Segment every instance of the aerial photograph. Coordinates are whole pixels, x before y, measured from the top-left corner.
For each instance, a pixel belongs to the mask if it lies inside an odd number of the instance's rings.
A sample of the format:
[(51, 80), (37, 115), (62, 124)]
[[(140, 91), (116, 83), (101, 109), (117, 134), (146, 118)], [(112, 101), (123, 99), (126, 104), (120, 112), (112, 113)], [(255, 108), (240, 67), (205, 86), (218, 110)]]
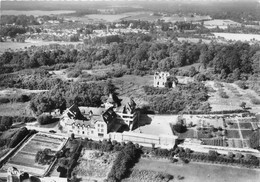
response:
[(260, 182), (260, 0), (0, 0), (0, 182)]

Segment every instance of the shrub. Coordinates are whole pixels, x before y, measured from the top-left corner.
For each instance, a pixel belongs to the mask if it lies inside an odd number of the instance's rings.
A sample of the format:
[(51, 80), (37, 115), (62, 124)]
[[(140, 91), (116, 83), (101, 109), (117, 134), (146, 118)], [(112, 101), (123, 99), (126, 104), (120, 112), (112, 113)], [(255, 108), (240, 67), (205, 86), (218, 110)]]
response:
[(82, 74), (82, 71), (78, 69), (73, 69), (75, 70), (71, 70), (67, 75), (68, 78), (76, 78)]
[(53, 119), (51, 115), (43, 114), (39, 116), (38, 119), (39, 124), (42, 125), (49, 124), (53, 122)]
[(225, 93), (227, 92), (221, 91), (220, 90), (219, 95), (221, 98), (229, 98), (229, 96)]
[(30, 97), (27, 95), (22, 95), (16, 98), (16, 102), (26, 102), (30, 101)]
[(249, 87), (245, 84), (247, 83), (243, 81), (237, 81), (236, 83), (239, 87), (243, 89), (247, 89)]
[(252, 104), (259, 105), (260, 105), (260, 99), (254, 98), (249, 99), (251, 100)]
[(21, 141), (22, 141), (25, 136), (29, 134), (29, 132), (26, 127), (21, 128), (18, 132), (15, 133), (15, 134), (12, 138), (9, 144), (10, 149), (11, 148), (13, 148)]

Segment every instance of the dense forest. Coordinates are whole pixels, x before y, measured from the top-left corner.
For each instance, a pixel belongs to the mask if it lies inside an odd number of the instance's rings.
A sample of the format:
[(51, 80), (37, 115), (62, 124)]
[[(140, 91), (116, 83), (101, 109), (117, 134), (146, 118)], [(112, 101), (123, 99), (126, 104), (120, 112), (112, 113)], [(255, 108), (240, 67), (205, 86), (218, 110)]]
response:
[[(211, 43), (211, 44), (179, 42), (159, 43), (155, 41), (152, 36), (146, 35), (139, 35), (129, 34), (123, 37), (112, 37), (106, 46), (89, 46), (83, 50), (70, 49), (62, 50), (39, 50), (32, 52), (27, 51), (15, 52), (6, 52), (0, 56), (1, 73), (10, 73), (29, 68), (38, 68), (44, 66), (51, 66), (59, 64), (65, 64), (74, 63), (76, 70), (90, 69), (96, 65), (112, 65), (118, 63), (122, 65), (126, 65), (128, 69), (137, 74), (144, 74), (156, 70), (167, 71), (196, 63), (201, 63), (201, 69), (210, 69), (212, 74), (219, 75), (219, 79), (227, 80), (231, 82), (237, 80), (243, 79), (245, 80), (255, 72), (258, 68), (253, 65), (258, 63), (260, 46), (256, 44), (252, 45), (245, 43), (239, 42), (228, 44)], [(95, 44), (102, 42), (100, 39)]]
[(91, 84), (76, 82), (69, 84), (63, 84), (61, 83), (55, 86), (48, 92), (41, 93), (37, 95), (31, 100), (30, 107), (37, 115), (39, 115), (44, 112), (50, 112), (54, 109), (59, 109), (62, 111), (69, 107), (74, 103), (80, 106), (100, 107), (103, 102), (102, 99), (108, 95), (109, 93), (113, 93), (115, 91), (115, 87), (109, 82), (89, 83)]

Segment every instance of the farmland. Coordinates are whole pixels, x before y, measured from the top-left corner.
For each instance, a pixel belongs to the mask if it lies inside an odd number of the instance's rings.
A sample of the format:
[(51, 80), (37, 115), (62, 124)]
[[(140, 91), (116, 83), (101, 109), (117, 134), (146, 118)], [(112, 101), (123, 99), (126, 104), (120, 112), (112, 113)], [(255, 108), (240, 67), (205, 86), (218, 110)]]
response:
[(52, 15), (64, 14), (76, 12), (74, 11), (42, 11), (38, 10), (30, 11), (25, 11), (9, 10), (2, 10), (1, 13), (1, 15), (24, 15), (31, 16), (29, 15), (37, 16)]
[(66, 17), (67, 19), (81, 21), (85, 23), (106, 22), (118, 22), (122, 20), (140, 20), (138, 19), (145, 21), (154, 21), (158, 19), (160, 17), (154, 16), (150, 16), (151, 12), (137, 11), (139, 12), (132, 12), (117, 14), (93, 14), (87, 15), (83, 17)]
[[(179, 164), (173, 164), (166, 160), (162, 160), (146, 159), (141, 158), (140, 160), (133, 169), (134, 172), (126, 179), (122, 181), (125, 182), (156, 182), (156, 180), (152, 180), (148, 178), (150, 176), (137, 176), (134, 174), (139, 174), (134, 170), (145, 171), (149, 174), (155, 174), (159, 172), (162, 173), (167, 173), (173, 175), (174, 177), (173, 181), (183, 181), (202, 182), (200, 181), (206, 182), (219, 181), (226, 182), (230, 181), (243, 182), (247, 182), (256, 181), (259, 179), (260, 175), (259, 171), (250, 169), (225, 166), (208, 164), (199, 163)], [(176, 176), (182, 176), (185, 178), (182, 180), (178, 180)]]
[(73, 170), (77, 173), (77, 176), (85, 180), (94, 179), (100, 181), (102, 181), (107, 178), (107, 176), (110, 171), (114, 161), (116, 157), (116, 153), (112, 153), (96, 151), (92, 150), (83, 150), (82, 152), (82, 156), (79, 161), (79, 165)]
[(23, 50), (32, 46), (39, 46), (48, 45), (56, 43), (63, 45), (72, 44), (74, 45), (80, 43), (78, 42), (68, 42), (52, 41), (35, 41), (25, 40), (25, 42), (24, 43), (20, 42), (0, 42), (0, 54), (4, 53), (7, 50)]
[(61, 147), (65, 144), (66, 140), (64, 138), (58, 137), (48, 136), (42, 133), (38, 133), (29, 139), (20, 149), (12, 158), (10, 158), (8, 162), (3, 166), (3, 170), (6, 170), (11, 166), (17, 167), (19, 170), (26, 171), (30, 171), (32, 175), (43, 176), (46, 171), (48, 170), (49, 166), (50, 165), (40, 165), (36, 163), (35, 162), (35, 156), (38, 151), (46, 148), (50, 148), (52, 151), (56, 152), (61, 149)]
[[(212, 107), (212, 111), (234, 110), (241, 109), (240, 105), (243, 101), (244, 102), (246, 103), (246, 107), (249, 108), (249, 111), (256, 112), (260, 111), (260, 106), (259, 104), (255, 104), (251, 102), (251, 98), (258, 99), (260, 99), (260, 96), (252, 90), (248, 89), (244, 90), (239, 87), (234, 83), (225, 83), (215, 84), (220, 82), (210, 81), (205, 82), (206, 86), (210, 87), (217, 91), (217, 92), (210, 93), (210, 97), (208, 101)], [(220, 96), (218, 91), (220, 91), (221, 89), (221, 92), (225, 92), (228, 97), (228, 100), (227, 98), (223, 98)]]
[(227, 40), (243, 41), (249, 41), (253, 39), (257, 41), (260, 41), (260, 35), (254, 34), (243, 34), (227, 33), (212, 33), (216, 36), (214, 37), (222, 37)]

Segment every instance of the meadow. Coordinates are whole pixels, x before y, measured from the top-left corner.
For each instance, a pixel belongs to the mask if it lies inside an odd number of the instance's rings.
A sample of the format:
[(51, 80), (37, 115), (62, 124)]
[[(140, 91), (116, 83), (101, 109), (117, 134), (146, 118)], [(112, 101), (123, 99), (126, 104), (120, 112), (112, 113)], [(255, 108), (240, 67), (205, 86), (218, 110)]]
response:
[[(159, 172), (173, 175), (174, 177), (173, 181), (183, 181), (202, 182), (200, 181), (207, 182), (220, 182), (218, 181), (225, 182), (233, 181), (240, 182), (248, 182), (257, 181), (260, 177), (259, 170), (250, 169), (244, 168), (240, 168), (228, 166), (217, 165), (191, 162), (188, 164), (173, 164), (166, 160), (162, 160), (148, 159), (141, 158), (132, 170), (144, 170), (151, 171), (155, 173)], [(132, 180), (130, 174), (130, 178), (123, 180), (123, 182), (137, 181), (136, 179)], [(149, 178), (143, 178), (138, 180), (144, 182), (153, 182), (150, 180), (144, 180)], [(182, 176), (185, 178), (182, 180), (177, 180), (177, 176)]]
[(11, 10), (1, 10), (1, 15), (24, 15), (31, 16), (29, 15), (37, 16), (52, 15), (65, 14), (69, 13), (73, 13), (76, 11), (66, 11), (62, 10), (52, 11), (43, 11), (37, 10), (27, 11)]

